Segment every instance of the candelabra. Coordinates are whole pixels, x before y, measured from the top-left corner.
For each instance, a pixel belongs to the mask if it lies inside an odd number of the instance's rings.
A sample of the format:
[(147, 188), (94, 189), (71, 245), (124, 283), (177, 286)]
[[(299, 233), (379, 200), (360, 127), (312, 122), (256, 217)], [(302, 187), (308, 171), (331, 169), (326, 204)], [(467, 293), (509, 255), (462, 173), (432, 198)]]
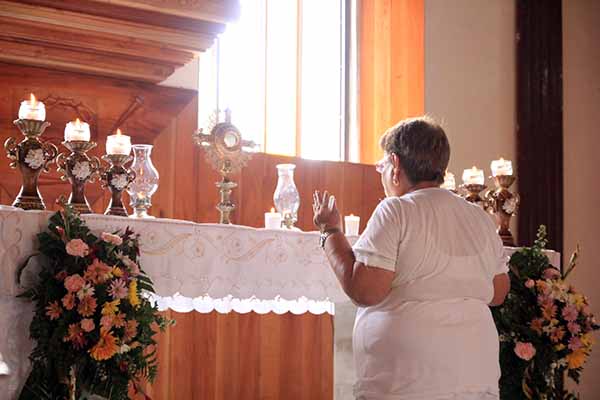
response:
[(486, 185), (474, 183), (464, 184), (459, 187), (467, 191), (465, 198), (465, 200), (475, 204), (483, 203), (485, 201), (480, 197), (480, 193), (488, 187)]
[(26, 138), (17, 144), (15, 138), (10, 137), (5, 141), (4, 145), (8, 158), (11, 159), (10, 167), (15, 168), (19, 167), (22, 177), (22, 185), (19, 193), (12, 205), (27, 210), (44, 210), (45, 206), (38, 187), (38, 181), (40, 173), (49, 171), (48, 166), (54, 160), (58, 153), (57, 147), (51, 143), (47, 142), (42, 142), (39, 138), (50, 124), (49, 122), (30, 119), (24, 119), (20, 118), (13, 122)]
[(509, 188), (514, 182), (516, 178), (511, 175), (498, 175), (494, 177), (496, 186), (496, 189), (487, 191), (484, 196), (486, 209), (495, 216), (498, 226), (497, 231), (505, 246), (515, 246), (515, 242), (512, 234), (510, 230), (510, 218), (517, 213), (520, 200), (519, 194), (510, 192)]
[(73, 206), (74, 210), (81, 214), (92, 213), (91, 208), (85, 196), (85, 186), (88, 181), (93, 182), (98, 175), (101, 169), (100, 160), (96, 157), (90, 157), (85, 153), (97, 146), (96, 142), (75, 140), (73, 141), (65, 141), (62, 143), (71, 153), (67, 155), (63, 153), (59, 154), (56, 160), (58, 171), (62, 173), (61, 179), (64, 181), (68, 180), (71, 184), (71, 194), (68, 200), (67, 204)]
[(127, 212), (122, 201), (122, 196), (123, 192), (131, 183), (135, 178), (135, 173), (129, 169), (124, 167), (125, 164), (132, 160), (132, 156), (119, 154), (107, 154), (101, 158), (110, 164), (109, 168), (105, 169), (101, 172), (101, 177), (104, 188), (108, 187), (111, 192), (111, 200), (104, 214), (107, 215), (128, 216)]

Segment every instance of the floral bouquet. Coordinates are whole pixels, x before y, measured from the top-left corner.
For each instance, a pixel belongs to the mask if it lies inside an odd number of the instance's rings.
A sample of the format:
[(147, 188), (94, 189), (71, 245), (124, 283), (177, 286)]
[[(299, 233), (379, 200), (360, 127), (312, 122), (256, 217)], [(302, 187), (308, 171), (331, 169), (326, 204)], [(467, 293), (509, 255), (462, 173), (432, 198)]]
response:
[(153, 338), (157, 328), (163, 330), (172, 322), (159, 315), (157, 308), (143, 295), (143, 291), (154, 292), (151, 281), (138, 265), (139, 249), (137, 236), (127, 229), (124, 234), (102, 233), (100, 237), (93, 235), (82, 220), (68, 205), (63, 211), (55, 213), (49, 220), (49, 231), (38, 234), (39, 248), (43, 260), (38, 283), (20, 296), (31, 299), (35, 304), (35, 314), (30, 326), (30, 335), (37, 343), (30, 356), (32, 371), (20, 394), (20, 400), (39, 399), (85, 399), (93, 395), (115, 400), (128, 399), (128, 391), (141, 392), (141, 380), (153, 381), (157, 373), (156, 344)]
[(538, 237), (533, 247), (520, 249), (512, 255), (509, 263), (510, 267), (511, 290), (504, 304), (492, 310), (500, 336), (500, 360), (502, 373), (500, 388), (502, 399), (578, 399), (576, 395), (565, 389), (565, 374), (578, 383), (585, 362), (591, 351), (593, 343), (593, 331), (599, 328), (592, 314), (586, 297), (576, 291), (574, 287), (566, 282), (566, 278), (576, 266), (579, 249), (572, 256), (568, 267), (560, 270), (552, 266), (543, 251), (547, 243), (545, 226), (541, 226), (538, 232)]

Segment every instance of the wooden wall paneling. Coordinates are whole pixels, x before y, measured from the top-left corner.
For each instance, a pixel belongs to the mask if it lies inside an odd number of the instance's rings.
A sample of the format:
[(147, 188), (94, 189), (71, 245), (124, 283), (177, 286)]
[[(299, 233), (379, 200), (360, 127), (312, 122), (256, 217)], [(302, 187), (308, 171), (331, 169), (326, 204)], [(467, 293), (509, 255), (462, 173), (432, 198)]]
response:
[(343, 190), (341, 194), (344, 204), (344, 215), (354, 214), (355, 215), (361, 216), (359, 229), (359, 233), (363, 231), (366, 224), (366, 217), (363, 213), (362, 194), (363, 196), (363, 172), (364, 166), (359, 164), (347, 163), (343, 167), (343, 174), (342, 178)]
[(320, 378), (321, 386), (319, 395), (314, 398), (323, 399), (334, 399), (334, 389), (335, 385), (334, 378), (334, 316), (327, 314), (323, 314), (318, 318), (320, 325), (319, 334), (319, 338), (322, 344), (320, 347), (321, 351), (319, 365), (322, 366)]
[(302, 342), (303, 331), (301, 321), (310, 324), (310, 321), (303, 317), (311, 314), (295, 316), (288, 313), (282, 317), (279, 343), (281, 356), (279, 361), (280, 375), (280, 384), (279, 399), (299, 400), (303, 400), (303, 387), (305, 383), (303, 379), (304, 372), (302, 362), (303, 353)]
[(151, 158), (159, 174), (159, 186), (157, 191), (152, 198), (153, 205), (150, 211), (152, 215), (163, 218), (174, 218), (175, 186), (175, 173), (177, 166), (177, 159), (173, 155), (177, 153), (176, 143), (177, 135), (177, 121), (174, 119), (169, 125), (155, 140)]
[(263, 320), (261, 315), (251, 312), (246, 314), (240, 314), (238, 319), (239, 323), (240, 346), (239, 353), (239, 391), (237, 399), (244, 400), (253, 400), (259, 398), (259, 355), (261, 350), (260, 345), (260, 336), (261, 332), (260, 327)]
[[(331, 162), (323, 162), (319, 168), (320, 178), (320, 184), (318, 188), (321, 191), (327, 190), (331, 194), (335, 196), (337, 205), (339, 209), (342, 220), (342, 229), (344, 229), (343, 224), (343, 216), (349, 214), (347, 202), (344, 195), (345, 175), (345, 165), (341, 163)], [(318, 229), (313, 226), (313, 230)], [(312, 224), (312, 216), (310, 223)], [(311, 210), (310, 209), (312, 215), (312, 209)]]
[[(168, 394), (167, 399), (194, 399), (194, 383), (196, 382), (197, 374), (196, 365), (194, 361), (196, 343), (197, 337), (194, 333), (194, 321), (195, 313), (178, 313), (175, 315), (176, 325), (170, 327), (169, 355), (170, 359), (169, 382)], [(165, 391), (161, 387), (160, 391)]]
[(260, 332), (258, 358), (259, 384), (259, 399), (264, 400), (277, 400), (281, 399), (280, 394), (282, 383), (282, 371), (280, 367), (280, 360), (283, 355), (281, 346), (283, 317), (273, 313), (269, 313), (261, 316)]
[[(196, 198), (197, 206), (197, 217), (196, 221), (204, 223), (219, 223), (219, 212), (216, 207), (220, 200), (218, 189), (215, 183), (221, 180), (220, 176), (206, 160), (205, 150), (196, 146), (196, 150), (198, 155), (198, 162), (195, 171)], [(233, 218), (236, 218), (238, 210), (233, 213)], [(237, 188), (234, 191), (234, 195), (237, 196), (236, 192)]]
[(191, 313), (194, 319), (194, 330), (188, 333), (188, 340), (194, 341), (195, 348), (194, 359), (190, 361), (191, 367), (194, 371), (194, 383), (195, 387), (193, 400), (211, 400), (215, 399), (216, 388), (217, 384), (215, 377), (215, 373), (217, 365), (217, 320), (220, 316), (216, 311), (206, 314), (202, 314), (192, 311)]
[(239, 397), (240, 381), (240, 351), (253, 351), (253, 349), (242, 345), (243, 338), (240, 335), (239, 324), (240, 314), (236, 313), (231, 313), (227, 314), (222, 314), (217, 316), (217, 328), (216, 345), (217, 359), (215, 373), (215, 379), (217, 383), (216, 389), (215, 400), (237, 399)]
[(183, 110), (177, 119), (176, 126), (176, 140), (174, 158), (175, 156), (175, 175), (174, 179), (175, 191), (173, 191), (174, 201), (174, 214), (175, 218), (191, 221), (198, 221), (197, 196), (200, 196), (203, 188), (193, 184), (199, 167), (199, 161), (198, 147), (193, 143), (192, 134), (197, 128), (197, 111), (198, 107), (196, 98)]
[(321, 170), (327, 163), (313, 160), (298, 160), (294, 178), (298, 187), (300, 198), (300, 207), (298, 213), (298, 227), (305, 231), (312, 231), (316, 230), (313, 223), (312, 195), (315, 189), (322, 188), (321, 177)]
[(385, 194), (381, 182), (380, 174), (376, 171), (374, 167), (369, 168), (363, 168), (363, 174), (362, 185), (359, 190), (362, 192), (361, 222), (361, 226), (363, 218), (366, 223), (371, 216), (376, 206), (385, 196)]
[(235, 212), (236, 222), (242, 225), (257, 227), (264, 227), (264, 218), (263, 213), (271, 209), (269, 208), (264, 209), (262, 214), (260, 211), (264, 205), (262, 199), (263, 191), (268, 191), (264, 186), (264, 178), (266, 174), (265, 167), (265, 158), (263, 153), (257, 153), (253, 155), (246, 168), (243, 169), (240, 175), (240, 184), (237, 190), (236, 196), (238, 207)]
[(361, 95), (360, 104), (360, 158), (363, 163), (375, 163), (381, 156), (382, 152), (378, 144), (379, 138), (386, 129), (400, 120), (409, 117), (423, 114), (424, 110), (424, 0), (360, 0), (359, 5), (359, 87)]

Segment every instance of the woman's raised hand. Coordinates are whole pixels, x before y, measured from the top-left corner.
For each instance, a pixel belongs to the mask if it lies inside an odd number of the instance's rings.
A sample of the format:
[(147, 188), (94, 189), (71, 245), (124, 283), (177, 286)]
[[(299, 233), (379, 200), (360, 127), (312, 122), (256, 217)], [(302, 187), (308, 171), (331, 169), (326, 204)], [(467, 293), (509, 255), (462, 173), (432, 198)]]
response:
[(326, 191), (325, 190), (321, 196), (320, 191), (316, 190), (313, 195), (313, 210), (314, 214), (313, 221), (316, 226), (322, 231), (334, 228), (341, 229), (341, 224), (340, 215), (335, 201), (335, 197)]

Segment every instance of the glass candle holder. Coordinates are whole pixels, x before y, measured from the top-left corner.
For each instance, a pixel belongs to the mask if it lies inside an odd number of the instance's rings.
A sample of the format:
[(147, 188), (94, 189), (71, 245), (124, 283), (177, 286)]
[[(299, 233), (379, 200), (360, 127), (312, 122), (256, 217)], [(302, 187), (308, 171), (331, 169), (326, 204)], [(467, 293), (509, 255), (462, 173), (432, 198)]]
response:
[(284, 224), (286, 228), (291, 229), (297, 220), (297, 214), (300, 204), (300, 200), (298, 191), (294, 181), (294, 171), (296, 167), (294, 164), (279, 164), (276, 166), (278, 173), (278, 180), (276, 189), (273, 197), (275, 206), (278, 212), (282, 215)]
[(134, 160), (130, 168), (135, 174), (135, 178), (126, 191), (130, 194), (130, 204), (135, 212), (129, 217), (136, 218), (154, 218), (147, 213), (151, 205), (151, 197), (158, 190), (159, 175), (151, 160), (152, 145), (144, 144), (137, 144), (132, 146), (134, 156)]

